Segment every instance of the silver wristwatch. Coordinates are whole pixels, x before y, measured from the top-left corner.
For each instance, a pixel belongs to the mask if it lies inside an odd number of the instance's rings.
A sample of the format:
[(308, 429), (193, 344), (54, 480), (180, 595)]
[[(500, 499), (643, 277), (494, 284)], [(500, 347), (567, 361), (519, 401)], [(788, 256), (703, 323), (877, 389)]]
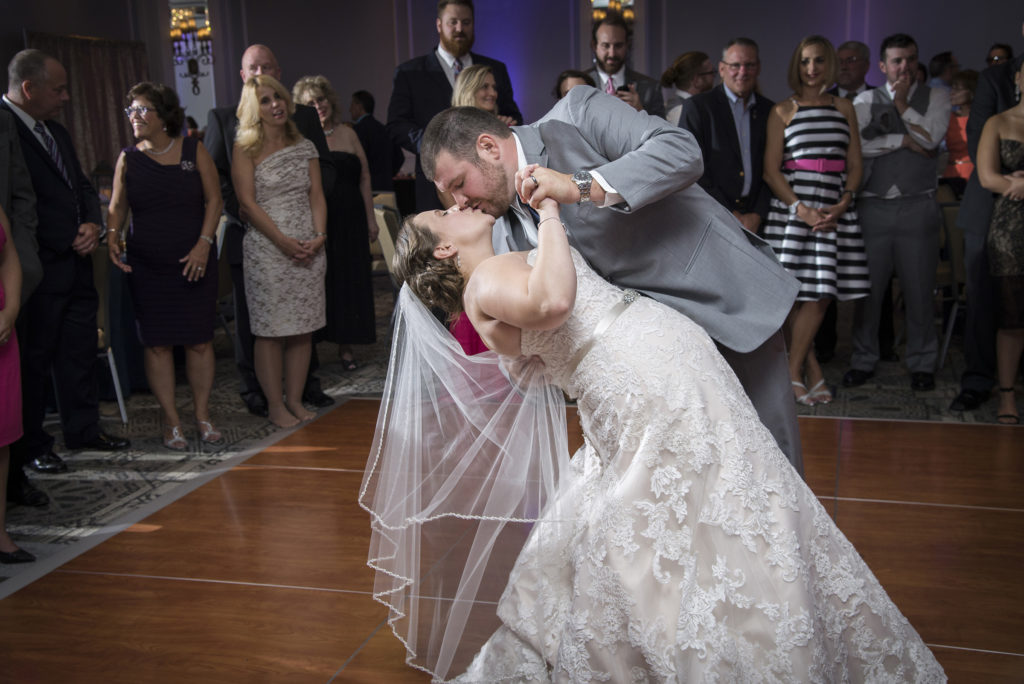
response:
[(580, 193), (580, 197), (577, 204), (582, 204), (591, 201), (590, 194), (593, 177), (587, 170), (578, 170), (573, 175), (571, 179), (576, 185)]

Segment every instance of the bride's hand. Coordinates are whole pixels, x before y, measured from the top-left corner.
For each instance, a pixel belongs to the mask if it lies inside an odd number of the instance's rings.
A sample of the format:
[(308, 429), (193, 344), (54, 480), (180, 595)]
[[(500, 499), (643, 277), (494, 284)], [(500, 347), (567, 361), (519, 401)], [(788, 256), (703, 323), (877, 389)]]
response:
[(535, 209), (541, 209), (543, 199), (549, 199), (560, 204), (573, 204), (579, 199), (579, 191), (570, 174), (564, 174), (536, 164), (531, 164), (516, 172), (515, 181), (516, 190), (521, 200)]

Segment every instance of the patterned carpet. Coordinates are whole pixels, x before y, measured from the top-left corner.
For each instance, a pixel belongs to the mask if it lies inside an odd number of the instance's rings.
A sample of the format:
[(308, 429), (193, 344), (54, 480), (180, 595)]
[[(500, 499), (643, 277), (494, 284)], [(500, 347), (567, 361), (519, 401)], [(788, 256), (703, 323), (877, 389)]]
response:
[[(116, 403), (101, 404), (104, 430), (131, 438), (132, 448), (126, 452), (111, 454), (83, 451), (61, 454), (69, 464), (69, 472), (58, 475), (31, 474), (32, 482), (50, 496), (51, 505), (41, 508), (15, 507), (8, 510), (8, 528), (18, 543), (40, 559), (34, 564), (0, 565), (0, 599), (229, 469), (289, 433), (249, 414), (239, 399), (230, 338), (218, 328), (215, 344), (217, 359), (216, 380), (211, 400), (211, 415), (225, 435), (225, 443), (214, 449), (199, 449), (190, 423), (191, 403), (185, 382), (179, 382), (178, 404), (192, 450), (184, 454), (162, 448), (159, 433), (159, 409), (150, 394), (135, 394), (127, 400), (129, 425), (121, 427)], [(835, 359), (825, 365), (826, 377), (837, 398), (827, 406), (799, 407), (800, 415), (953, 422), (995, 422), (995, 401), (989, 401), (974, 413), (949, 413), (949, 404), (958, 391), (958, 380), (964, 364), (956, 335), (944, 367), (936, 375), (937, 388), (930, 392), (912, 392), (905, 367), (898, 363), (881, 363), (869, 383), (853, 390), (835, 389), (847, 367), (850, 344), (841, 342)], [(382, 391), (390, 345), (390, 320), (394, 294), (385, 275), (375, 277), (378, 332), (377, 344), (355, 348), (361, 367), (351, 373), (342, 370), (336, 345), (318, 344), (321, 366), (319, 374), (326, 392), (340, 400), (355, 395), (378, 396)], [(839, 330), (848, 332), (853, 304), (840, 305)], [(49, 430), (60, 431), (54, 416)]]

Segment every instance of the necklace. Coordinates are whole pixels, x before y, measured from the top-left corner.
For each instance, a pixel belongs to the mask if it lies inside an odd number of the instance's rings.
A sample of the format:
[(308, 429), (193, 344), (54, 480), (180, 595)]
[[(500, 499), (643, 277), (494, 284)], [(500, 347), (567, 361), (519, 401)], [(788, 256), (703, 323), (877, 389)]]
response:
[(328, 130), (325, 130), (324, 133), (325, 137), (329, 137), (334, 133), (335, 129), (336, 128), (332, 128)]
[(147, 148), (145, 151), (155, 156), (163, 155), (169, 151), (175, 143), (175, 139), (172, 138), (170, 142), (163, 150), (157, 151), (151, 148)]

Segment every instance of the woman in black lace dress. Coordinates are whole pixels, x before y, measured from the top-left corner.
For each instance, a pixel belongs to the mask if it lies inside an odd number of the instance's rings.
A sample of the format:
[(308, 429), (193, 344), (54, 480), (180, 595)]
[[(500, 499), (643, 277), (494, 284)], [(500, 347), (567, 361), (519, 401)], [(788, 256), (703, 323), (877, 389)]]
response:
[[(1024, 347), (1024, 101), (1018, 96), (1018, 105), (988, 119), (984, 127), (977, 151), (977, 169), (980, 183), (984, 188), (1001, 195), (995, 203), (988, 238), (988, 253), (991, 272), (997, 283), (999, 297), (997, 343), (997, 369), (999, 385), (998, 422), (1005, 424), (1018, 424), (1020, 420), (1015, 397), (1014, 385)], [(1019, 94), (1024, 89), (1024, 62), (1013, 77)]]

